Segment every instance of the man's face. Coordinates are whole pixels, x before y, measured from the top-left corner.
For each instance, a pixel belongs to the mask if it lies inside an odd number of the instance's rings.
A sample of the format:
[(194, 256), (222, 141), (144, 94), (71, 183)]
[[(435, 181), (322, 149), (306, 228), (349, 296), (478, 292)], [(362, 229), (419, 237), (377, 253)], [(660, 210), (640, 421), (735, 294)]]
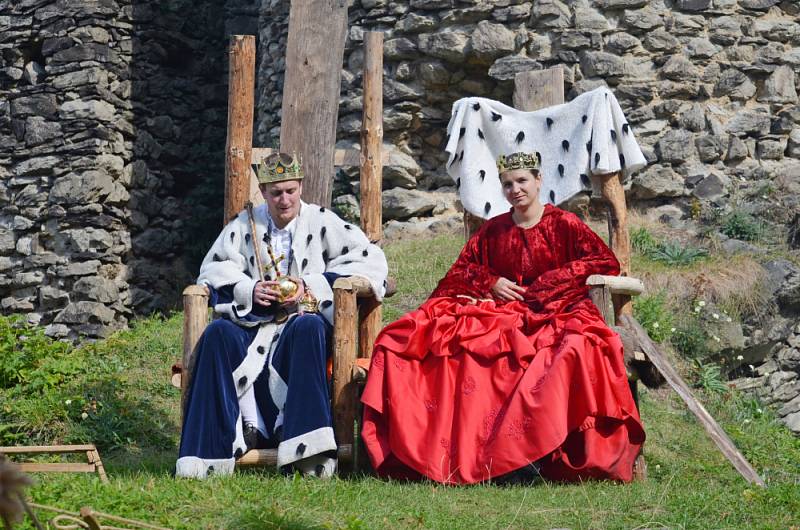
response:
[(261, 192), (268, 206), (269, 212), (272, 218), (278, 227), (282, 228), (298, 215), (300, 208), (300, 200), (302, 189), (302, 183), (298, 180), (291, 180), (261, 186)]

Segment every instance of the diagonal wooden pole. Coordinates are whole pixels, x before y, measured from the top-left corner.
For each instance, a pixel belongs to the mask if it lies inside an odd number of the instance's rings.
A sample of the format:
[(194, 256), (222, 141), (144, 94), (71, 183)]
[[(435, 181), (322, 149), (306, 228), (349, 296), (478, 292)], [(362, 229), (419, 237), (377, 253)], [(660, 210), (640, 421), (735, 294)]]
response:
[(690, 410), (698, 419), (718, 448), (748, 482), (765, 487), (765, 483), (762, 479), (718, 423), (714, 419), (697, 399), (666, 357), (652, 341), (645, 330), (633, 316), (624, 314), (620, 317), (623, 326), (632, 331), (648, 358), (664, 376), (670, 385), (687, 405)]

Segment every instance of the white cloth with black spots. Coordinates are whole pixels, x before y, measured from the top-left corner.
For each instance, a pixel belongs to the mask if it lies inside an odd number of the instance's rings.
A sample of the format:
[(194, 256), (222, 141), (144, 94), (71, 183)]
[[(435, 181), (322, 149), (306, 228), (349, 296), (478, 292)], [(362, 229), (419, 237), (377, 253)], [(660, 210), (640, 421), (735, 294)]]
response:
[(540, 196), (542, 203), (560, 204), (581, 191), (593, 189), (589, 176), (623, 171), (626, 176), (646, 165), (646, 160), (614, 94), (608, 88), (599, 88), (580, 95), (570, 102), (531, 112), (520, 111), (496, 101), (483, 98), (463, 98), (454, 103), (447, 131), (449, 137), (445, 150), (449, 153), (447, 171), (456, 184), (464, 208), (472, 214), (487, 219), (508, 211), (510, 205), (503, 196), (496, 166), (497, 157), (521, 151), (541, 153), (540, 172), (543, 178)]
[[(291, 260), (289, 274), (303, 279), (310, 290), (320, 302), (322, 314), (329, 322), (333, 322), (333, 292), (323, 274), (328, 272), (346, 276), (357, 275), (368, 279), (379, 301), (384, 296), (388, 268), (383, 251), (371, 242), (358, 227), (344, 221), (328, 208), (302, 202), (295, 224), (291, 241)], [(247, 212), (243, 211), (225, 227), (207, 254), (201, 266), (198, 282), (216, 288), (234, 284), (234, 302), (214, 306), (215, 311), (244, 326), (259, 325), (243, 319), (252, 311), (252, 293), (259, 276), (257, 268)], [(270, 262), (267, 244), (271, 224), (267, 206), (263, 205), (254, 208), (256, 234), (262, 265), (266, 267)], [(274, 270), (269, 270), (265, 277), (274, 276)]]

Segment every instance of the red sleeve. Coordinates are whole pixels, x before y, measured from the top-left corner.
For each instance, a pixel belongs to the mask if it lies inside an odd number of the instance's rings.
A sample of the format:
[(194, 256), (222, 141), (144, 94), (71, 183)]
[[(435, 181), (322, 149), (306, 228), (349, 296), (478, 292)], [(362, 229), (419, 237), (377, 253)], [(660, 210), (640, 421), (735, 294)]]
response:
[(567, 214), (560, 220), (557, 232), (559, 250), (562, 256), (562, 266), (548, 271), (539, 276), (526, 290), (525, 300), (535, 312), (543, 312), (560, 311), (588, 296), (589, 289), (586, 285), (587, 278), (593, 274), (610, 275), (618, 275), (620, 270), (619, 262), (605, 243), (587, 226), (575, 216)]
[(471, 237), (462, 250), (459, 256), (446, 275), (438, 283), (430, 298), (465, 295), (477, 298), (484, 298), (489, 296), (491, 287), (495, 284), (499, 276), (488, 267), (486, 230), (488, 223), (484, 223), (480, 230)]

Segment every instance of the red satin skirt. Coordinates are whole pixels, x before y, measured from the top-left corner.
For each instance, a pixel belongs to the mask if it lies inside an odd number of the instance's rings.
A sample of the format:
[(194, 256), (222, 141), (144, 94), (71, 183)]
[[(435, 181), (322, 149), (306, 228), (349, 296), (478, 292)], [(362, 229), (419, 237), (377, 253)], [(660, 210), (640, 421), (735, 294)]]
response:
[(373, 465), (379, 475), (397, 478), (427, 478), (444, 483), (466, 484), (485, 481), (540, 460), (542, 476), (551, 480), (607, 479), (631, 481), (634, 461), (646, 436), (628, 385), (620, 338), (606, 326), (595, 307), (587, 300), (558, 315), (538, 315), (519, 302), (501, 304), (457, 298), (434, 298), (385, 328), (376, 340), (368, 381), (362, 399), (365, 406), (362, 435)]

